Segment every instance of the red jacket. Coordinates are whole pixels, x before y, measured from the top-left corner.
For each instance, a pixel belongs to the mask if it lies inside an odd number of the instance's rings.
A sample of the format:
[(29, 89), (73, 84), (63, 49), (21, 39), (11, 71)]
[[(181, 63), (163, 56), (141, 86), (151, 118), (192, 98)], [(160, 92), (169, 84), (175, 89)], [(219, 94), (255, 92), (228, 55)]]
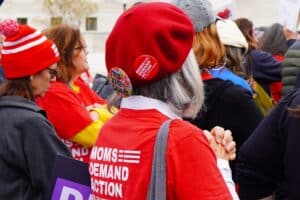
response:
[[(96, 143), (91, 153), (89, 170), (91, 177), (91, 183), (94, 196), (105, 199), (115, 200), (119, 199), (130, 200), (137, 199), (141, 200), (146, 198), (150, 178), (155, 137), (160, 126), (168, 117), (155, 109), (137, 110), (122, 108), (113, 118), (104, 125)], [(210, 147), (207, 140), (202, 131), (188, 122), (178, 119), (176, 119), (171, 122), (167, 147), (167, 154), (166, 158), (167, 166), (167, 200), (180, 199), (194, 200), (205, 199), (225, 200), (232, 198), (217, 167), (215, 154)]]

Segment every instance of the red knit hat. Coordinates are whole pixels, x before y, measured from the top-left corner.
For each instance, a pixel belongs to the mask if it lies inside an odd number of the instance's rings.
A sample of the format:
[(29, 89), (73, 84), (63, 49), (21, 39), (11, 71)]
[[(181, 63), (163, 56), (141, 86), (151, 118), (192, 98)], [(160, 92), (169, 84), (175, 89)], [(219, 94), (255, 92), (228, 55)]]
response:
[(151, 2), (153, 3), (144, 3), (134, 6), (123, 13), (118, 19), (106, 42), (106, 64), (109, 74), (112, 75), (112, 69), (120, 69), (124, 71), (129, 78), (132, 85), (137, 86), (143, 85), (157, 81), (177, 71), (181, 68), (189, 53), (192, 47), (194, 32), (193, 25), (189, 18), (185, 13), (175, 6), (171, 4), (165, 3)]
[(1, 52), (2, 56), (2, 64), (4, 72), (6, 78), (9, 79), (19, 78), (32, 75), (46, 68), (55, 63), (60, 59), (59, 54), (57, 49), (54, 43), (48, 39), (35, 29), (27, 25), (20, 25), (14, 20), (9, 19), (0, 23), (0, 31), (5, 37), (2, 50)]

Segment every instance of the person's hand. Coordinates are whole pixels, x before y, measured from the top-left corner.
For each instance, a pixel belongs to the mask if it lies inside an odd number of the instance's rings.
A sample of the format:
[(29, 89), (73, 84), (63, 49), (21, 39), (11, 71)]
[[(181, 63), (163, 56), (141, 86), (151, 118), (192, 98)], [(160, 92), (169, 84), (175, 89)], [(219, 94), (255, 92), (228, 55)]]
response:
[(236, 145), (234, 141), (230, 130), (224, 130), (222, 127), (216, 126), (210, 132), (206, 130), (204, 132), (208, 140), (211, 147), (214, 151), (217, 157), (222, 159), (229, 160), (234, 160), (236, 157)]
[(252, 76), (251, 78), (247, 79), (247, 81), (252, 90), (256, 91), (256, 83), (254, 79), (253, 78)]
[(286, 40), (292, 39), (296, 39), (297, 34), (295, 34), (297, 33), (289, 29), (285, 26), (284, 25), (283, 30)]
[(107, 105), (94, 104), (95, 106), (89, 108), (89, 110), (88, 110), (93, 121), (99, 120), (103, 122), (105, 122), (109, 120), (118, 110), (116, 108), (112, 108), (112, 109), (114, 113), (112, 113), (108, 110)]

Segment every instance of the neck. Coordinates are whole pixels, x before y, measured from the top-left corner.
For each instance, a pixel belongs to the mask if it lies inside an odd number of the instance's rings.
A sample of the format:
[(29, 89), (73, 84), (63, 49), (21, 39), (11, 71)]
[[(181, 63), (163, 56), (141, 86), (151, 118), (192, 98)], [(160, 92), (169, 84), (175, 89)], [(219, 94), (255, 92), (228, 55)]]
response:
[(80, 74), (76, 75), (74, 75), (70, 80), (68, 84), (71, 85), (73, 85), (75, 81), (79, 78)]

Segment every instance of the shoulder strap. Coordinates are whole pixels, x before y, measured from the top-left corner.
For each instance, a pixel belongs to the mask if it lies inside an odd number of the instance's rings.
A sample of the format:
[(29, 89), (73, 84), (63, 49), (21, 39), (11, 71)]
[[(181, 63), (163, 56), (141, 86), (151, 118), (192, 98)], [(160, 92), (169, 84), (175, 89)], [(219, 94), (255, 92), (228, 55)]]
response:
[(152, 167), (151, 178), (150, 183), (148, 188), (147, 199), (148, 200), (165, 200), (166, 198), (166, 150), (170, 123), (171, 123), (172, 119), (169, 119), (162, 124), (157, 134), (154, 149)]
[(253, 61), (252, 50), (250, 50), (247, 55), (246, 59), (247, 59), (246, 67), (246, 71), (248, 78), (253, 78)]

